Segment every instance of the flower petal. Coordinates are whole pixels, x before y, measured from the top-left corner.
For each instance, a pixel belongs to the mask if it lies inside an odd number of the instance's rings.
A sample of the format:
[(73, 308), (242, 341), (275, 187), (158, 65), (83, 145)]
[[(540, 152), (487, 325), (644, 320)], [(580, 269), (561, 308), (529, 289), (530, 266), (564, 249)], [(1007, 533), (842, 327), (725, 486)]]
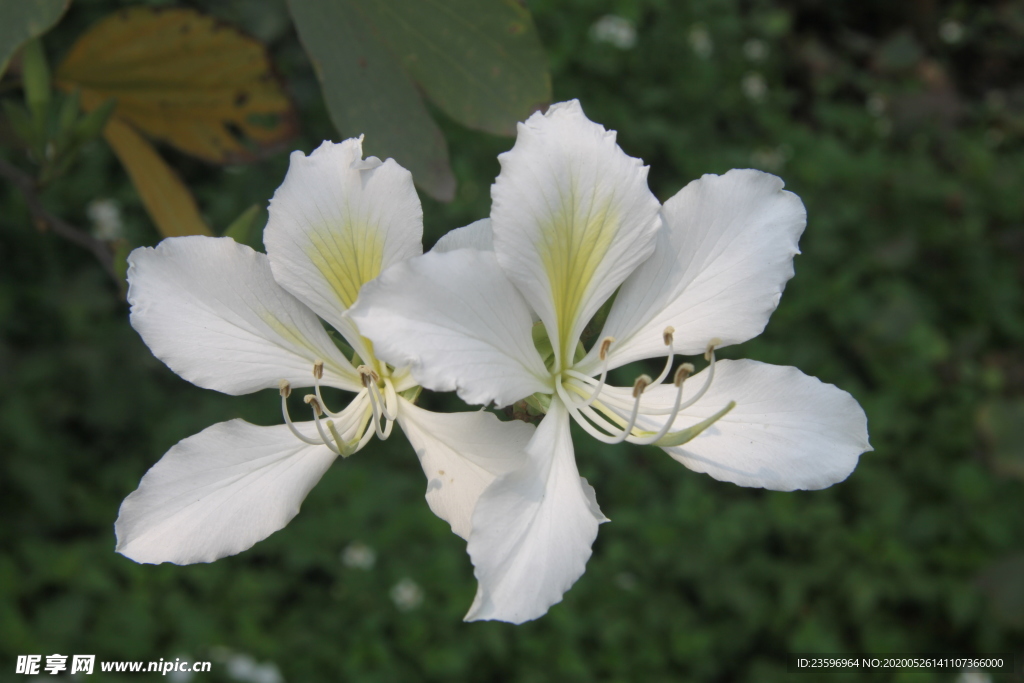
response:
[(597, 506), (593, 490), (577, 471), (569, 428), (569, 418), (565, 407), (556, 398), (527, 446), (527, 460), (524, 466), (497, 479), (481, 495), (473, 516), (468, 548), (479, 584), (477, 594), (465, 620), (497, 620), (520, 623), (540, 617), (555, 604), (583, 573), (600, 523), (608, 521)]
[(396, 367), (408, 366), (419, 384), (434, 391), (455, 391), (467, 403), (507, 405), (536, 392), (550, 392), (550, 378), (533, 343), (530, 312), (521, 295), (504, 276), (493, 253), (462, 249), (447, 253), (430, 253), (393, 266), (368, 285), (349, 314), (374, 345), (375, 355)]
[(267, 257), (228, 238), (190, 236), (164, 239), (156, 248), (138, 248), (128, 258), (128, 300), (131, 305), (131, 323), (155, 355), (183, 378), (199, 386), (237, 395), (277, 386), (282, 377), (299, 387), (312, 385), (312, 365), (317, 360), (325, 361), (325, 383), (354, 391), (361, 387), (355, 370), (330, 339), (313, 312), (275, 283)]
[(374, 157), (362, 160), (362, 138), (353, 138), (337, 144), (326, 141), (308, 157), (297, 151), (292, 153), (288, 173), (272, 199), (264, 239), (275, 277), (279, 283), (339, 330), (356, 347), (360, 340), (348, 337), (355, 333), (342, 318), (342, 313), (355, 302), (362, 286), (392, 264), (422, 253), (422, 209), (409, 172), (390, 159), (382, 163)]
[(779, 302), (785, 284), (793, 275), (793, 256), (799, 253), (797, 244), (806, 224), (806, 212), (799, 197), (783, 189), (783, 181), (775, 176), (755, 170), (732, 170), (722, 176), (706, 175), (686, 186), (663, 206), (664, 229), (660, 231), (654, 255), (624, 283), (610, 311), (602, 336), (613, 336), (617, 341), (610, 349), (609, 367), (616, 367), (643, 358), (658, 356), (665, 352), (661, 334), (667, 326), (675, 327), (675, 352), (687, 355), (702, 353), (711, 339), (720, 338), (723, 346), (743, 342), (760, 334)]
[[(672, 457), (692, 470), (710, 474), (713, 478), (744, 486), (786, 491), (821, 489), (846, 479), (856, 466), (861, 453), (872, 450), (868, 440), (866, 415), (855, 399), (848, 393), (788, 366), (777, 366), (749, 360), (721, 360), (716, 363), (715, 377), (707, 393), (694, 405), (682, 412), (673, 425), (673, 431), (683, 429), (712, 416), (733, 400), (736, 407), (692, 440), (682, 445), (665, 449)], [(677, 391), (670, 384), (650, 388), (643, 394), (641, 406), (659, 408), (672, 407)], [(620, 414), (627, 414), (633, 403), (628, 389), (612, 390)], [(684, 399), (702, 388), (707, 369), (685, 381)], [(659, 429), (666, 417), (645, 415), (637, 423), (647, 429)]]
[[(123, 501), (115, 527), (118, 552), (138, 562), (187, 564), (213, 561), (245, 550), (286, 525), (298, 512), (303, 499), (337, 457), (325, 446), (310, 446), (298, 440), (285, 426), (261, 427), (237, 419), (214, 425), (176, 444), (145, 474), (138, 488)], [(298, 426), (306, 433), (312, 432), (308, 424)]]
[(485, 218), (463, 227), (452, 230), (440, 238), (431, 251), (437, 253), (444, 253), (464, 248), (470, 248), (485, 251), (493, 251), (493, 238), (490, 218)]
[(481, 493), (496, 477), (518, 468), (525, 460), (525, 448), (534, 432), (533, 427), (521, 421), (502, 422), (495, 415), (485, 412), (435, 413), (420, 408), (400, 397), (399, 423), (416, 452), (428, 481), (426, 499), (432, 511), (451, 525), (453, 532), (465, 539), (469, 538), (472, 514)]
[(536, 113), (518, 127), (518, 138), (512, 150), (499, 156), (502, 169), (492, 189), (492, 221), (495, 251), (503, 269), (543, 321), (556, 352), (556, 362), (571, 356), (582, 330), (600, 306), (641, 262), (653, 252), (659, 205), (647, 186), (647, 169), (640, 160), (628, 156), (616, 145), (616, 134), (588, 120), (576, 100), (551, 106), (545, 114)]

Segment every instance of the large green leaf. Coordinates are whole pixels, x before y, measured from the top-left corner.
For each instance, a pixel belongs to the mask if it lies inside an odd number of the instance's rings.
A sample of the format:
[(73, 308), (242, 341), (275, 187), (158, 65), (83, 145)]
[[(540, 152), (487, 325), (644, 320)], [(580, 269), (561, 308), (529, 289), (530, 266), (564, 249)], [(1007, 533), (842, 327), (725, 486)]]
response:
[(41, 35), (55, 25), (70, 4), (70, 0), (6, 0), (0, 3), (0, 77), (4, 73), (11, 57), (21, 45), (30, 39)]
[(551, 101), (551, 89), (546, 58), (528, 10), (516, 0), (350, 0), (371, 28), (433, 102), (452, 118), (466, 126), (500, 135), (515, 135), (516, 123)]
[(444, 139), (421, 98), (420, 89), (443, 111), (463, 125), (498, 134), (514, 135), (516, 123), (550, 100), (550, 83), (545, 57), (528, 11), (513, 0), (287, 0), (298, 31), (318, 73), (332, 118), (342, 136), (365, 134), (368, 153), (392, 157), (411, 170), (418, 185), (435, 199), (452, 199), (455, 187)]

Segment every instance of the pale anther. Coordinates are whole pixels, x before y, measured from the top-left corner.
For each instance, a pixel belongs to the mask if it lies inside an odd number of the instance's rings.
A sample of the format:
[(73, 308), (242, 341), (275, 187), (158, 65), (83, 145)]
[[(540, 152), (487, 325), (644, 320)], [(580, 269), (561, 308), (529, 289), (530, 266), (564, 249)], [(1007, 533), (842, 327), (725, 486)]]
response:
[(669, 346), (672, 344), (675, 330), (673, 326), (667, 326), (663, 333), (663, 338), (665, 346)]
[(291, 392), (291, 386), (287, 379), (280, 379), (279, 382), (279, 389), (280, 395), (284, 398), (290, 397)]
[(314, 378), (318, 380), (322, 379), (323, 375), (323, 368), (324, 364), (322, 360), (318, 360), (314, 362), (313, 370), (313, 374)]
[(722, 344), (722, 340), (718, 337), (711, 339), (708, 343), (704, 356), (706, 361), (710, 361), (714, 349)]
[(607, 359), (607, 355), (610, 347), (615, 340), (613, 337), (609, 336), (603, 339), (600, 346), (599, 354), (599, 358), (603, 361)]
[(311, 406), (314, 412), (315, 416), (319, 417), (323, 412), (320, 404), (315, 395), (311, 394), (307, 394), (304, 398), (304, 402)]
[(675, 387), (680, 387), (687, 378), (694, 373), (695, 367), (689, 363), (682, 363), (676, 371), (673, 383)]
[(371, 379), (373, 384), (379, 383), (379, 375), (371, 368), (365, 365), (361, 365), (356, 368), (362, 379), (364, 386), (369, 386)]
[(647, 387), (652, 383), (652, 379), (646, 375), (642, 375), (636, 379), (633, 389), (632, 394), (635, 399), (639, 399)]

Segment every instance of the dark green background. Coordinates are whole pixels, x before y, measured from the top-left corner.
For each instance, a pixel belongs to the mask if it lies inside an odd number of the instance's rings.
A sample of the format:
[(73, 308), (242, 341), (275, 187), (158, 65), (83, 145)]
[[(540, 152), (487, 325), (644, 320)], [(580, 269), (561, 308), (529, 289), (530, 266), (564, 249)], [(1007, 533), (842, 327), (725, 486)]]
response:
[[(621, 147), (651, 165), (651, 188), (662, 201), (702, 173), (754, 166), (780, 174), (807, 205), (809, 220), (793, 279), (764, 335), (723, 354), (795, 366), (851, 392), (867, 410), (873, 447), (849, 479), (822, 492), (779, 493), (740, 488), (688, 471), (654, 448), (607, 447), (576, 433), (577, 460), (612, 523), (602, 526), (586, 574), (548, 615), (524, 626), (460, 621), (476, 590), (464, 543), (428, 511), (418, 461), (400, 433), (331, 468), (289, 527), (242, 555), (199, 566), (140, 566), (114, 553), (113, 524), (120, 502), (169, 446), (215, 422), (240, 416), (263, 425), (280, 422), (276, 393), (233, 398), (192, 387), (155, 360), (132, 329), (116, 288), (88, 254), (32, 227), (21, 198), (7, 185), (0, 196), (0, 680), (12, 679), (16, 654), (95, 654), (101, 659), (214, 658), (217, 645), (278, 665), (286, 681), (811, 681), (822, 677), (785, 671), (789, 652), (1016, 654), (1024, 667), (1024, 492), (1019, 434), (1024, 393), (1024, 137), (1024, 6), (1023, 2), (646, 0), (529, 2), (550, 57), (556, 100), (578, 97), (590, 118), (618, 131)], [(303, 137), (293, 145), (307, 151), (332, 133), (314, 77), (280, 2), (199, 4), (265, 40), (302, 111)], [(427, 247), (446, 231), (487, 215), (497, 155), (513, 141), (465, 131), (442, 118), (460, 187), (451, 206), (424, 200)], [(158, 239), (111, 152), (97, 142), (70, 175), (44, 195), (50, 209), (83, 226), (87, 202), (102, 196), (120, 201), (131, 240), (150, 245)], [(213, 226), (222, 229), (251, 203), (265, 204), (287, 170), (285, 152), (256, 165), (214, 169), (169, 151)], [(80, 0), (44, 42), (54, 63), (87, 25), (125, 2)], [(637, 44), (626, 51), (591, 39), (589, 26), (608, 12), (636, 22)], [(388, 592), (404, 576), (423, 587), (424, 603), (410, 612), (398, 611)], [(343, 566), (338, 554), (357, 539), (377, 550), (377, 564), (370, 572)], [(958, 672), (853, 674), (848, 680), (950, 681)], [(761, 102), (746, 97), (740, 83), (756, 71), (768, 86)], [(704, 59), (692, 47), (694, 27), (710, 36), (714, 51)], [(952, 18), (964, 28), (959, 43), (942, 41), (938, 28)], [(750, 38), (764, 41), (768, 57), (754, 62), (743, 51)], [(229, 681), (223, 663), (192, 681)], [(453, 407), (448, 397), (426, 396), (427, 407)], [(4, 157), (23, 165), (20, 154), (5, 147)]]

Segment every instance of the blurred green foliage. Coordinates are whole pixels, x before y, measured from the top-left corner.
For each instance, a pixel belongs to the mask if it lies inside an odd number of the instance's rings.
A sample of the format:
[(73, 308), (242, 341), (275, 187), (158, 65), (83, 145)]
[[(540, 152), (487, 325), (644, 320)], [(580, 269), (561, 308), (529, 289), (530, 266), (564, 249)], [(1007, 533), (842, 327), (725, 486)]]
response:
[[(537, 0), (529, 5), (551, 61), (555, 99), (580, 98), (589, 117), (619, 131), (622, 148), (651, 164), (651, 187), (662, 200), (702, 173), (752, 166), (780, 174), (807, 205), (809, 220), (793, 279), (764, 335), (722, 354), (794, 366), (850, 391), (866, 408), (873, 447), (847, 481), (820, 492), (777, 493), (734, 487), (685, 470), (655, 448), (606, 448), (577, 433), (577, 458), (612, 523), (602, 527), (585, 575), (547, 617), (522, 626), (460, 622), (476, 588), (463, 542), (427, 510), (420, 466), (401, 434), (331, 468), (290, 526), (245, 553), (210, 565), (143, 567), (113, 553), (113, 524), (121, 500), (169, 446), (211, 424), (238, 416), (263, 424), (279, 423), (276, 394), (234, 398), (194, 388), (155, 360), (127, 322), (127, 310), (107, 276), (86, 253), (34, 229), (20, 195), (7, 184), (0, 199), (0, 450), (0, 679), (12, 678), (16, 654), (96, 654), (99, 659), (223, 658), (224, 648), (276, 663), (286, 681), (787, 681), (786, 652), (1014, 652), (1024, 665), (1024, 622), (1007, 605), (1019, 605), (1024, 529), (1024, 480), (999, 463), (1019, 452), (991, 417), (1014, 414), (1024, 393), (1024, 191), (1024, 6), (1022, 2), (825, 3), (814, 0)], [(230, 1), (203, 5), (267, 43), (301, 110), (305, 152), (334, 135), (315, 78), (281, 3)], [(50, 210), (84, 226), (96, 199), (114, 200), (131, 243), (157, 242), (140, 204), (109, 151), (95, 142), (75, 168), (43, 196)], [(496, 158), (512, 141), (467, 131), (441, 116), (460, 188), (450, 206), (424, 199), (428, 246), (446, 231), (487, 215)], [(287, 169), (284, 153), (256, 165), (211, 168), (166, 149), (213, 225), (227, 226), (252, 203), (264, 206)], [(127, 2), (81, 0), (43, 41), (53, 62), (87, 25)], [(834, 675), (837, 680), (951, 681), (959, 672)], [(391, 597), (392, 588), (406, 577), (422, 587), (423, 603), (404, 612)], [(342, 563), (343, 550), (356, 541), (377, 551), (372, 570)], [(232, 681), (221, 660), (194, 681)], [(455, 408), (448, 396), (425, 395), (426, 407)]]

